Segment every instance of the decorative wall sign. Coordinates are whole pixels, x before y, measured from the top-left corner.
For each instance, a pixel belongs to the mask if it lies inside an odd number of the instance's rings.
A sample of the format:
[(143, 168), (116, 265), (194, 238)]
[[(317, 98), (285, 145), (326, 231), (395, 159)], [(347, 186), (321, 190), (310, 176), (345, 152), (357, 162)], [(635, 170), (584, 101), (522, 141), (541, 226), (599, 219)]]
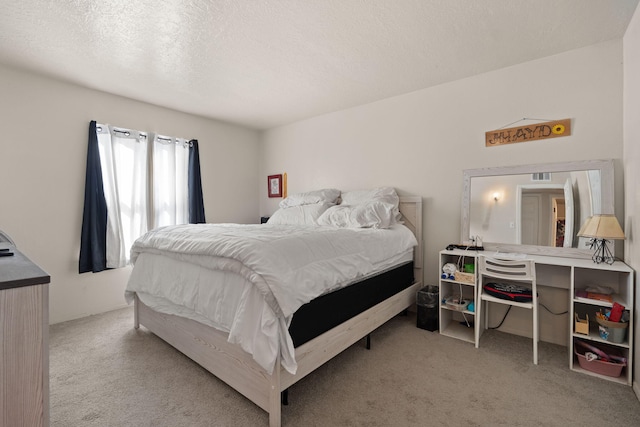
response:
[(571, 136), (571, 119), (562, 119), (564, 120), (551, 121), (533, 124), (517, 127), (508, 128), (491, 131), (485, 133), (485, 145), (489, 147), (552, 138), (567, 136)]
[(272, 198), (275, 197), (282, 197), (282, 174), (272, 175), (268, 176), (268, 197)]

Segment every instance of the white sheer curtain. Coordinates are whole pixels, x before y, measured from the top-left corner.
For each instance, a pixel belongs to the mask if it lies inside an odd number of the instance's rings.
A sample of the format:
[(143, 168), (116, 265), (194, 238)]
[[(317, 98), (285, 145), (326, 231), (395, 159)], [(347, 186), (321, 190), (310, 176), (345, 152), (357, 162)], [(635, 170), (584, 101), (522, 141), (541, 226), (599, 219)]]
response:
[(153, 171), (152, 175), (153, 189), (153, 228), (176, 224), (185, 224), (189, 222), (188, 190), (189, 142), (184, 139), (167, 137), (156, 135), (153, 142)]
[(124, 267), (129, 261), (129, 252), (134, 240), (148, 230), (148, 192), (148, 169), (147, 165), (148, 149), (147, 135), (145, 133), (126, 129), (114, 128), (108, 125), (97, 124), (97, 130), (104, 191), (107, 207), (107, 218), (106, 255), (108, 268), (117, 268)]
[(79, 272), (99, 272), (109, 268), (125, 267), (130, 261), (130, 249), (134, 241), (152, 228), (168, 225), (205, 222), (200, 169), (198, 141), (159, 135), (97, 123), (92, 120), (89, 125), (87, 164), (79, 265)]

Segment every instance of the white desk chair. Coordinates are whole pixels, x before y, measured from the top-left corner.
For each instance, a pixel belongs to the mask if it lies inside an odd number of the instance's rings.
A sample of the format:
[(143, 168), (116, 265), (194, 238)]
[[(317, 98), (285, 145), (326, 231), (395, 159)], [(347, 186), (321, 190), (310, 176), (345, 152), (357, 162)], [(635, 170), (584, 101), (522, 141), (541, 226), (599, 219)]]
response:
[[(534, 260), (503, 260), (479, 256), (478, 259), (478, 283), (476, 311), (477, 320), (481, 319), (482, 310), (485, 310), (484, 329), (487, 329), (488, 325), (489, 302), (503, 304), (525, 308), (532, 310), (533, 320), (533, 363), (538, 365), (538, 345), (539, 337), (538, 304), (536, 283), (535, 264)], [(504, 283), (524, 284), (531, 287), (532, 293), (532, 298), (531, 302), (518, 302), (506, 299), (498, 298), (488, 294), (484, 289), (484, 284), (498, 280)], [(479, 327), (475, 327), (475, 343), (478, 349), (481, 332)]]

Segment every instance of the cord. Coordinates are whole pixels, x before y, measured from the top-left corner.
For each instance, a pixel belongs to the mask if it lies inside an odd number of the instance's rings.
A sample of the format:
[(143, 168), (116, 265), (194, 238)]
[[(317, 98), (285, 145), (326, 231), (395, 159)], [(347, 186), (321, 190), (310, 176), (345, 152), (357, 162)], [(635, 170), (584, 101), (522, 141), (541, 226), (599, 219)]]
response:
[[(461, 304), (464, 299), (462, 293), (462, 284), (459, 283), (460, 300)], [(469, 322), (466, 317), (464, 312), (462, 312), (462, 315), (466, 324), (466, 325), (469, 329), (471, 326)]]
[(508, 309), (505, 314), (501, 321), (500, 321), (499, 325), (498, 325), (494, 327), (488, 327), (488, 329), (499, 329), (502, 325), (506, 319), (506, 318), (510, 311), (513, 306), (509, 305)]
[[(464, 264), (466, 256), (464, 255), (460, 255), (458, 258), (456, 265), (457, 265), (458, 269), (458, 271), (463, 272), (464, 268)], [(470, 246), (468, 246), (464, 249), (462, 250), (466, 251), (469, 250)]]
[(563, 312), (558, 313), (551, 311), (548, 307), (541, 303), (537, 303), (545, 309), (550, 313), (553, 315), (557, 315), (555, 316), (567, 314), (569, 312), (568, 310)]
[[(458, 258), (457, 265), (458, 271), (462, 271), (463, 269), (465, 256), (461, 254)], [(462, 315), (467, 327), (470, 329), (471, 325), (464, 312), (461, 312)], [(460, 300), (462, 303), (463, 299), (462, 288), (462, 284), (459, 283), (459, 288)], [(468, 246), (463, 250), (468, 250), (470, 246)]]
[[(498, 326), (492, 327), (488, 327), (488, 329), (498, 329), (501, 327), (510, 311), (513, 306), (509, 305), (508, 309), (500, 322)], [(568, 310), (563, 312), (557, 313), (551, 311), (548, 307), (541, 303), (537, 303), (545, 309), (550, 313), (557, 316), (559, 315), (563, 315), (568, 313)]]

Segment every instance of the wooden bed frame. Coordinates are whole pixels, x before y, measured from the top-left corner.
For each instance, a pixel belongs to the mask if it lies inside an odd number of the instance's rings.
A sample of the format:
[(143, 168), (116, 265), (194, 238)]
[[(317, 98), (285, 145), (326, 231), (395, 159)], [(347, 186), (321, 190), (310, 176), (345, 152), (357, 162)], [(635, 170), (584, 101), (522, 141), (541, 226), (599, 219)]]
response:
[(416, 236), (419, 243), (414, 252), (414, 284), (397, 294), (295, 349), (295, 356), (298, 366), (297, 372), (294, 376), (281, 367), (279, 356), (276, 362), (273, 373), (269, 374), (253, 360), (252, 356), (236, 345), (227, 342), (228, 334), (187, 318), (155, 312), (135, 297), (134, 320), (136, 329), (142, 325), (203, 367), (269, 413), (269, 426), (275, 427), (281, 426), (281, 392), (285, 390), (401, 312), (414, 304), (417, 291), (420, 289), (422, 280), (422, 201), (419, 196), (400, 197), (400, 210), (403, 216), (404, 223)]

